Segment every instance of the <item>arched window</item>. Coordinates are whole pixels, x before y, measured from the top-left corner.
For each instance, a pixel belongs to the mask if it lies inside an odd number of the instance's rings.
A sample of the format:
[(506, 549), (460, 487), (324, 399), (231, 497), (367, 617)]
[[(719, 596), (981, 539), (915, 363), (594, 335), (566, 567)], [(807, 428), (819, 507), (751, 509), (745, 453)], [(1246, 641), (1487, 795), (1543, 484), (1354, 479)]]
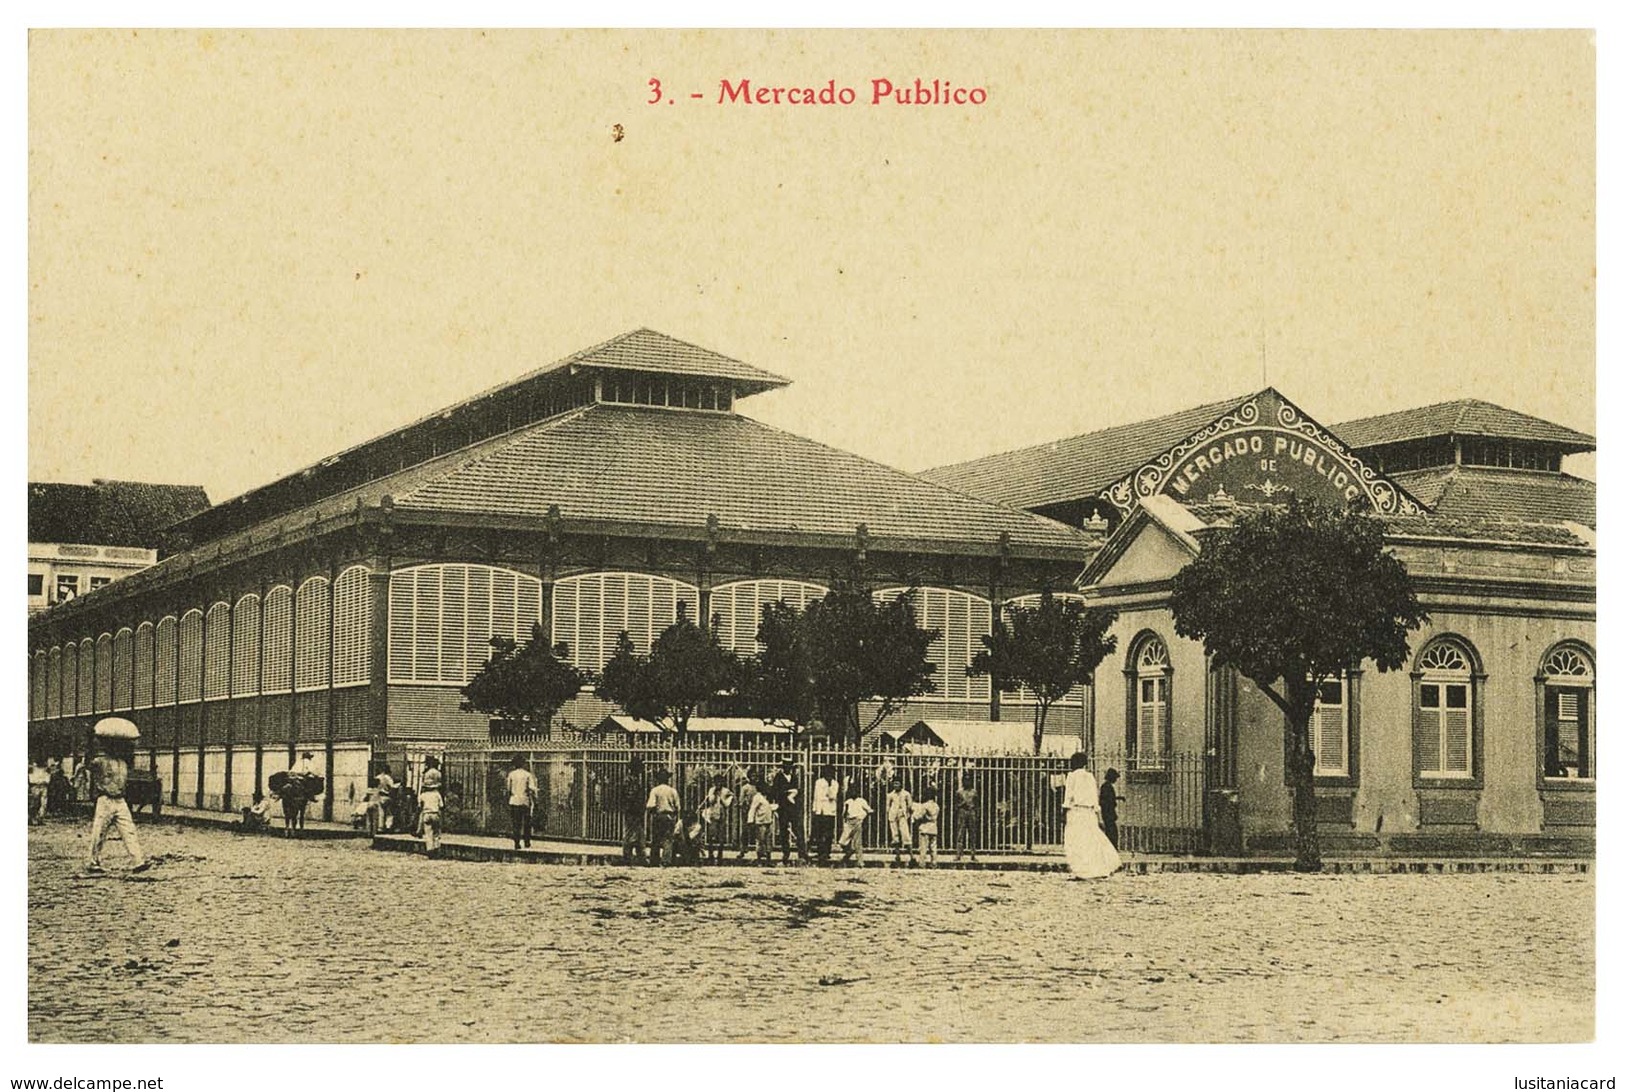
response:
[(150, 708), (153, 704), (154, 640), (154, 625), (149, 622), (143, 622), (137, 627), (134, 637), (134, 661), (133, 704), (136, 709)]
[(51, 649), (49, 655), (49, 674), (46, 698), (46, 717), (54, 719), (62, 716), (62, 648), (58, 646)]
[[(938, 667), (933, 676), (935, 689), (925, 700), (986, 703), (991, 700), (991, 682), (986, 676), (970, 677), (967, 672), (970, 659), (984, 647), (981, 638), (991, 633), (991, 605), (989, 600), (957, 590), (932, 587), (914, 589), (916, 622), (921, 628), (940, 630), (940, 635), (928, 646), (927, 657)], [(875, 595), (878, 601), (891, 601), (908, 593), (908, 589), (894, 588), (880, 591)]]
[(1415, 732), (1416, 772), (1420, 778), (1451, 779), (1472, 779), (1475, 770), (1477, 717), (1476, 702), (1475, 658), (1468, 645), (1456, 638), (1442, 638), (1429, 643), (1416, 660)]
[(155, 661), (154, 704), (159, 707), (175, 705), (176, 701), (176, 678), (178, 634), (178, 623), (175, 616), (166, 616), (160, 620), (156, 628)]
[(1171, 747), (1172, 668), (1166, 644), (1157, 634), (1147, 632), (1131, 646), (1127, 667), (1130, 713), (1126, 740), (1130, 767), (1137, 770), (1160, 770), (1165, 768)]
[(678, 602), (685, 603), (689, 619), (698, 620), (698, 588), (669, 578), (633, 573), (591, 573), (559, 580), (554, 589), (552, 641), (568, 645), (572, 662), (586, 670), (599, 670), (612, 655), (620, 632), (626, 631), (638, 651), (647, 652), (656, 636), (676, 621)]
[(205, 700), (220, 700), (230, 696), (231, 619), (231, 608), (229, 603), (221, 601), (213, 604), (208, 611), (205, 640), (205, 656), (203, 686), (203, 696)]
[(327, 577), (314, 576), (301, 583), (296, 596), (294, 689), (301, 691), (324, 689), (329, 685), (331, 656), (331, 604)]
[(182, 616), (179, 626), (177, 649), (178, 663), (177, 700), (180, 705), (200, 701), (202, 696), (203, 644), (203, 612), (198, 609), (191, 609)]
[(61, 713), (65, 718), (77, 715), (78, 707), (78, 644), (70, 642), (63, 647), (63, 655)]
[(87, 636), (79, 642), (78, 673), (78, 698), (77, 707), (79, 716), (94, 713), (96, 692), (95, 679), (95, 641)]
[(481, 669), (491, 654), (490, 640), (495, 635), (521, 642), (528, 641), (540, 615), (540, 580), (512, 570), (480, 565), (424, 565), (392, 572), (390, 579), (388, 633), (389, 682), (463, 685)]
[(100, 713), (110, 712), (112, 707), (113, 677), (112, 634), (104, 633), (97, 638), (95, 661), (95, 712)]
[(1594, 700), (1595, 668), (1588, 650), (1574, 643), (1564, 643), (1553, 648), (1543, 660), (1537, 680), (1543, 724), (1542, 777), (1551, 780), (1595, 780)]
[(259, 693), (261, 605), (259, 595), (250, 593), (241, 597), (232, 609), (231, 678), (231, 692), (233, 696), (249, 696)]
[(262, 687), (264, 694), (288, 693), (292, 687), (292, 660), (293, 592), (289, 586), (279, 585), (269, 589), (264, 602), (263, 670)]
[(797, 581), (779, 580), (752, 580), (724, 584), (712, 590), (710, 601), (711, 614), (715, 621), (718, 640), (722, 647), (746, 656), (754, 655), (761, 647), (756, 639), (763, 606), (780, 601), (799, 610), (827, 595), (829, 590), (821, 585)]
[(335, 687), (368, 683), (370, 676), (371, 594), (369, 569), (364, 566), (353, 566), (341, 572), (334, 584), (333, 600), (334, 620), (333, 679)]
[(132, 705), (133, 653), (133, 631), (127, 627), (121, 629), (114, 635), (113, 644), (112, 683), (113, 687), (112, 706), (113, 711), (128, 711)]

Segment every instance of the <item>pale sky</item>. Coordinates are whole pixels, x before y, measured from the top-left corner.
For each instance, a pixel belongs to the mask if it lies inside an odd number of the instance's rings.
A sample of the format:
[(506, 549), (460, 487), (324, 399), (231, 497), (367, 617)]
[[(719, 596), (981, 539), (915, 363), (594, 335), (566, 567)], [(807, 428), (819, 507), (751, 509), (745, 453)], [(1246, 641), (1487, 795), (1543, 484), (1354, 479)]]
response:
[[(33, 32), (29, 50), (29, 478), (38, 481), (114, 477), (203, 484), (220, 501), (568, 353), (644, 325), (788, 376), (791, 388), (740, 402), (744, 414), (911, 471), (1176, 410), (1261, 387), (1264, 342), (1270, 381), (1322, 423), (1473, 395), (1595, 433), (1595, 51), (1589, 33), (1545, 32), (139, 32)], [(719, 79), (854, 87), (857, 106), (718, 105)], [(983, 107), (867, 105), (873, 77), (910, 87), (915, 76), (988, 89)], [(646, 105), (652, 76), (676, 103)]]

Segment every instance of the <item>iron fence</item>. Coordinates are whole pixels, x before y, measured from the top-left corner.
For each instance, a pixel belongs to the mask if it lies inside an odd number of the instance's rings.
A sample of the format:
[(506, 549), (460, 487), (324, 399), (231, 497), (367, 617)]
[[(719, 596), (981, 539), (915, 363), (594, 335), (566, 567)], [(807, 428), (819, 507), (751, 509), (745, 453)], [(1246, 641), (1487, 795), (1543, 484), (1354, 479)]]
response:
[[(446, 831), (505, 836), (512, 829), (506, 780), (514, 754), (523, 755), (541, 790), (531, 817), (536, 838), (620, 844), (630, 824), (638, 827), (656, 772), (667, 772), (680, 797), (686, 822), (694, 822), (710, 787), (727, 788), (731, 803), (721, 808), (720, 830), (725, 848), (743, 854), (747, 847), (746, 817), (752, 792), (764, 791), (785, 757), (794, 760), (804, 837), (810, 837), (813, 783), (827, 767), (835, 772), (843, 801), (860, 794), (874, 809), (863, 834), (872, 852), (890, 848), (887, 832), (887, 794), (895, 782), (918, 804), (930, 790), (940, 805), (938, 853), (1060, 853), (1064, 830), (1063, 792), (1068, 760), (1058, 756), (890, 752), (784, 741), (720, 746), (658, 742), (584, 745), (537, 742), (514, 748), (473, 747), (435, 749), (442, 768)], [(1127, 756), (1105, 753), (1092, 756), (1091, 767), (1099, 781), (1111, 767), (1123, 772), (1118, 782), (1120, 848), (1128, 852), (1189, 854), (1204, 852), (1204, 759), (1198, 754), (1169, 754), (1158, 769), (1133, 769)], [(430, 751), (396, 751), (378, 757), (415, 792)]]

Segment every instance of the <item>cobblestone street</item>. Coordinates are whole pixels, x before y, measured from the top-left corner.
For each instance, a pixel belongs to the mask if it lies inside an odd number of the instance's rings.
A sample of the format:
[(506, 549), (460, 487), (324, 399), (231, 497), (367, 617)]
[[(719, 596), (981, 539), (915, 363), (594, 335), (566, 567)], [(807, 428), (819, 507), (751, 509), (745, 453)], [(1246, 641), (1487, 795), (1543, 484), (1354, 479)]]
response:
[(1086, 883), (1028, 873), (555, 867), (461, 863), (371, 851), (362, 841), (294, 843), (157, 824), (140, 829), (156, 867), (137, 876), (111, 844), (107, 876), (83, 873), (85, 825), (56, 822), (29, 830), (29, 1037), (37, 1042), (690, 1041), (1581, 1041), (1593, 1037), (1594, 883), (1590, 875), (1333, 876), (1164, 874)]

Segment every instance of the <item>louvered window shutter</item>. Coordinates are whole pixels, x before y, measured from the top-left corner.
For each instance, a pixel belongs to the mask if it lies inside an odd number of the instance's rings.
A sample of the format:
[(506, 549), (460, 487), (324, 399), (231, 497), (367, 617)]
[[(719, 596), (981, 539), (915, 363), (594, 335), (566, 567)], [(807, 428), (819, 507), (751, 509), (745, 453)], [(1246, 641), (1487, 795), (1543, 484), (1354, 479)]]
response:
[(1445, 770), (1449, 773), (1470, 773), (1470, 712), (1467, 699), (1467, 687), (1463, 685), (1451, 685), (1446, 687), (1445, 731)]

